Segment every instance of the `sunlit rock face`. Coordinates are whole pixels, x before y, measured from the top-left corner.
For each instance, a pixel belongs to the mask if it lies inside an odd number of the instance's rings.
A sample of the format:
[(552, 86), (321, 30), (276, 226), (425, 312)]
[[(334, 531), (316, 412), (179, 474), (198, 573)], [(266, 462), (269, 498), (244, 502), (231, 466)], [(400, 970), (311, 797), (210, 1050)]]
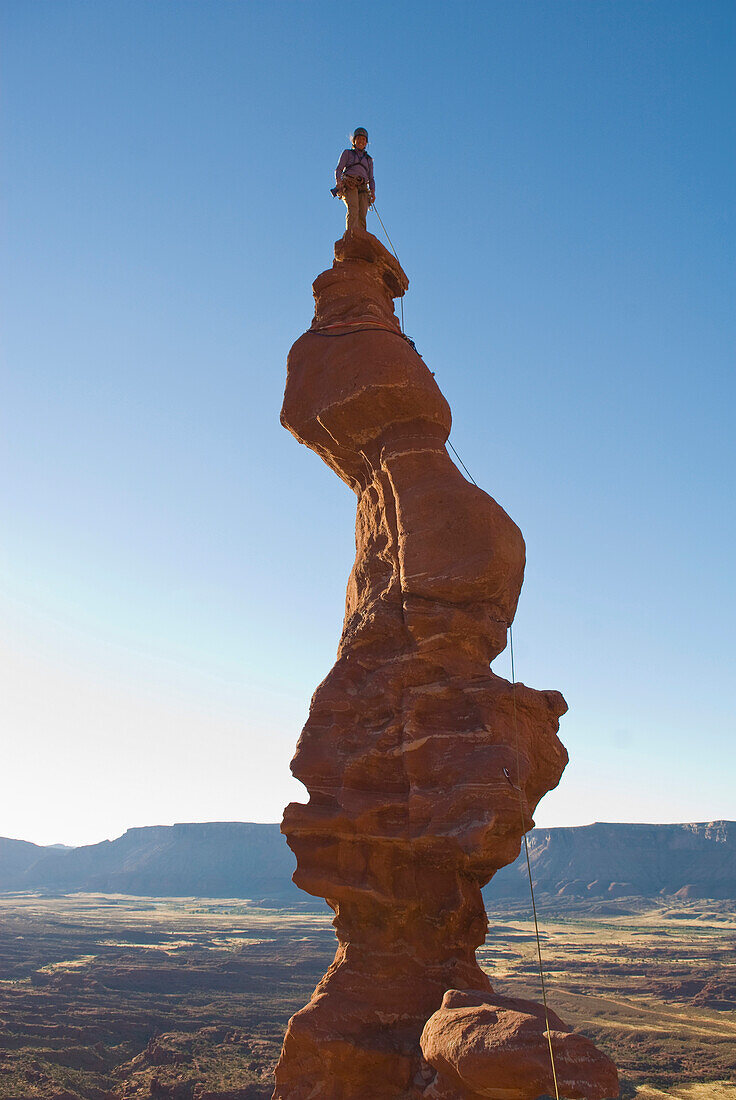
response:
[[(540, 797), (558, 783), (568, 757), (556, 734), (566, 705), (560, 693), (514, 686), (490, 671), (489, 664), (504, 648), (523, 580), (525, 548), (521, 532), (496, 501), (463, 477), (444, 449), (452, 421), (449, 407), (423, 360), (401, 333), (392, 302), (409, 284), (398, 262), (367, 232), (355, 232), (336, 242), (334, 266), (314, 281), (315, 319), (291, 349), (281, 423), (325, 461), (357, 494), (356, 555), (347, 590), (345, 618), (336, 664), (316, 691), (291, 769), (309, 791), (309, 803), (288, 805), (281, 828), (297, 858), (296, 885), (327, 902), (335, 913), (337, 956), (308, 1003), (290, 1022), (276, 1074), (275, 1100), (393, 1100), (424, 1097), (530, 1100), (553, 1087), (544, 1025), (528, 1024), (528, 1003), (518, 1008), (526, 1027), (508, 1028), (513, 1001), (500, 1018), (488, 978), (474, 957), (488, 930), (481, 888), (497, 870), (515, 859)], [(591, 1044), (567, 1042), (567, 1065), (581, 1061), (582, 1097), (605, 1098), (616, 1070)], [(476, 999), (460, 1027), (449, 991)], [(517, 1059), (521, 1068), (510, 1086), (508, 1064)]]

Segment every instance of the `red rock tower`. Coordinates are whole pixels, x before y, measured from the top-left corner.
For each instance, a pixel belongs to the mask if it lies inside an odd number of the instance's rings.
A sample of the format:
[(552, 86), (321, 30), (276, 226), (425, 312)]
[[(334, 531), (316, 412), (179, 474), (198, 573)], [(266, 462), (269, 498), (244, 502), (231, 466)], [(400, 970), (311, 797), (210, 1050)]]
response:
[[(515, 724), (512, 685), (489, 670), (490, 662), (504, 649), (523, 580), (525, 549), (520, 530), (493, 499), (462, 476), (444, 449), (451, 425), (450, 408), (422, 359), (402, 334), (392, 305), (409, 284), (399, 264), (371, 234), (357, 231), (336, 242), (334, 266), (314, 281), (316, 307), (313, 325), (291, 348), (281, 423), (313, 450), (357, 493), (356, 558), (348, 584), (345, 618), (336, 664), (316, 691), (291, 769), (309, 791), (309, 803), (288, 805), (281, 828), (297, 858), (296, 884), (335, 910), (336, 957), (306, 1006), (288, 1023), (273, 1100), (530, 1100), (554, 1090), (543, 1011), (538, 1005), (498, 997), (474, 957), (488, 930), (481, 888), (495, 872), (515, 859), (539, 799), (558, 783), (568, 757), (556, 734), (566, 705), (560, 693), (515, 686)], [(593, 1100), (619, 1095), (615, 1068), (606, 1057), (550, 1013), (560, 1095)]]

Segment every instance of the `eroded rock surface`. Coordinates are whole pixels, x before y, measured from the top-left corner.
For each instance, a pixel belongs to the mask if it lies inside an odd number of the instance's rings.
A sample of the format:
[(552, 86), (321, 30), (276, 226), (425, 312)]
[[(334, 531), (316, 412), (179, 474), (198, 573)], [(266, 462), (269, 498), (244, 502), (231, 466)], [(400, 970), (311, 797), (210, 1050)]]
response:
[[(398, 263), (370, 233), (356, 232), (337, 242), (334, 266), (315, 280), (315, 322), (290, 350), (282, 423), (326, 462), (357, 494), (356, 557), (348, 585), (344, 626), (335, 666), (316, 691), (291, 769), (309, 791), (309, 803), (288, 805), (281, 828), (297, 858), (296, 884), (331, 905), (338, 942), (336, 957), (308, 1004), (290, 1022), (276, 1076), (276, 1100), (393, 1100), (435, 1096), (456, 1099), (497, 1094), (474, 1090), (478, 1074), (450, 1079), (421, 1055), (420, 1038), (431, 1016), (434, 1045), (443, 1026), (436, 1015), (447, 991), (475, 991), (493, 999), (488, 978), (475, 961), (475, 950), (485, 939), (487, 921), (480, 890), (496, 871), (514, 860), (539, 798), (558, 783), (568, 757), (556, 734), (566, 705), (560, 693), (513, 686), (490, 671), (489, 663), (504, 649), (524, 576), (525, 548), (520, 530), (493, 499), (462, 476), (444, 449), (451, 425), (450, 409), (423, 360), (401, 334), (392, 303), (409, 285)], [(582, 1075), (590, 1090), (573, 1096), (601, 1097), (601, 1065), (610, 1079), (609, 1062), (588, 1044)], [(474, 1025), (488, 1065), (497, 1064), (489, 1014), (481, 1012)], [(535, 1100), (538, 1077), (520, 1072), (519, 1087), (508, 1100)]]
[(570, 1100), (585, 1100), (592, 1097), (613, 1097), (618, 1095), (618, 1077), (613, 1063), (602, 1057), (590, 1040), (574, 1032), (554, 1013), (533, 1002), (502, 997), (496, 994), (471, 993), (451, 990), (445, 994), (441, 1007), (427, 1022), (421, 1037), (421, 1048), (425, 1061), (437, 1072), (423, 1096), (428, 1100), (485, 1097), (491, 1100), (525, 1100), (554, 1092), (549, 1045), (553, 1046), (559, 1094)]

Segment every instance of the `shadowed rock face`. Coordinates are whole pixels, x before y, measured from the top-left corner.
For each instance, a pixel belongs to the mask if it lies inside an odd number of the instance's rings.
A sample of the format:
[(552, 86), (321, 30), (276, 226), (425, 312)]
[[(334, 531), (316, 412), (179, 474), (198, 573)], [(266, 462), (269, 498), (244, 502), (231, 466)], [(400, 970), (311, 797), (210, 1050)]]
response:
[[(436, 1016), (447, 990), (474, 991), (494, 1000), (488, 979), (474, 958), (488, 927), (480, 889), (497, 870), (515, 859), (538, 800), (559, 781), (568, 758), (555, 733), (566, 705), (560, 693), (513, 686), (490, 671), (489, 664), (504, 648), (523, 579), (525, 549), (520, 530), (494, 500), (462, 476), (445, 451), (451, 412), (425, 363), (401, 334), (392, 303), (409, 284), (397, 261), (368, 233), (356, 232), (337, 242), (333, 267), (316, 279), (314, 324), (291, 348), (281, 422), (326, 462), (357, 494), (356, 558), (348, 585), (344, 626), (335, 666), (317, 690), (291, 768), (310, 793), (309, 803), (288, 805), (281, 828), (297, 858), (296, 884), (311, 894), (325, 898), (336, 914), (337, 956), (309, 1002), (290, 1022), (276, 1076), (275, 1098), (286, 1100), (502, 1096), (479, 1088), (482, 1072), (474, 1061), (471, 1090), (446, 1058), (424, 1059), (419, 1039), (432, 1016), (432, 1051), (441, 1049), (442, 1018)], [(491, 1012), (481, 1010), (470, 1030), (489, 1047), (483, 1063), (494, 1078)], [(586, 1069), (590, 1098), (610, 1095), (595, 1077), (597, 1062), (611, 1064), (581, 1039), (592, 1054)], [(521, 1100), (538, 1096), (535, 1083), (507, 1095)], [(546, 1049), (546, 1040), (538, 1027), (535, 1041)], [(529, 1050), (528, 1028), (519, 1052)]]

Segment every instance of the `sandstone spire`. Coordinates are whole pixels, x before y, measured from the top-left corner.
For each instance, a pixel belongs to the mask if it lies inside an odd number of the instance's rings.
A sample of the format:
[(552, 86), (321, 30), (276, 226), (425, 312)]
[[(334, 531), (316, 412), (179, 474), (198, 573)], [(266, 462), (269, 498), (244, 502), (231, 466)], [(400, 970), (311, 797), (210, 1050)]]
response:
[[(325, 898), (335, 913), (337, 956), (308, 1003), (290, 1022), (276, 1074), (275, 1100), (475, 1100), (531, 1100), (553, 1089), (544, 1017), (539, 1005), (498, 997), (474, 957), (488, 930), (481, 888), (497, 870), (514, 860), (540, 797), (558, 783), (568, 757), (556, 734), (566, 705), (560, 693), (511, 685), (488, 668), (505, 646), (523, 579), (525, 548), (520, 530), (493, 499), (462, 476), (444, 449), (451, 425), (450, 409), (423, 360), (402, 336), (392, 302), (409, 284), (399, 264), (371, 234), (357, 231), (336, 242), (334, 266), (314, 281), (316, 307), (313, 325), (291, 348), (281, 423), (315, 452), (357, 493), (356, 558), (348, 584), (344, 625), (336, 664), (316, 691), (291, 769), (309, 792), (309, 803), (288, 805), (281, 828), (297, 858), (296, 884), (311, 894)], [(550, 1013), (561, 1096), (597, 1100), (618, 1094), (616, 1070), (607, 1058)]]

